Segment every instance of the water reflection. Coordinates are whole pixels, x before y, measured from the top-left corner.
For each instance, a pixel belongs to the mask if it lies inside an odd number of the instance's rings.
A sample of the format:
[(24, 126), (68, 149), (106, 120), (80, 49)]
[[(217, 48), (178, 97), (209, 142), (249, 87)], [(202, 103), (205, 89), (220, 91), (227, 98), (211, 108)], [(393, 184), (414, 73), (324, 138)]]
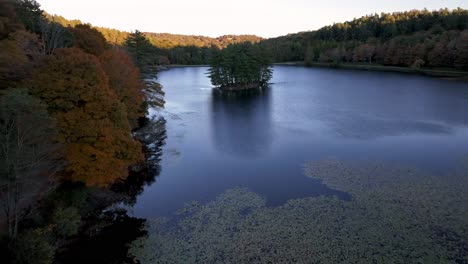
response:
[[(420, 76), (384, 73), (322, 69), (309, 69), (301, 67), (279, 67), (275, 72), (274, 80), (275, 102), (274, 106), (283, 120), (294, 120), (299, 118), (310, 122), (308, 128), (318, 123), (327, 129), (330, 135), (347, 139), (373, 140), (383, 137), (417, 134), (444, 136), (453, 135), (459, 129), (468, 126), (467, 104), (468, 92), (465, 83), (434, 79)], [(305, 127), (302, 122), (298, 127)]]
[(332, 157), (345, 160), (353, 159), (362, 160), (375, 159), (406, 164), (440, 172), (452, 171), (456, 159), (468, 150), (468, 90), (465, 83), (453, 82), (418, 76), (375, 72), (347, 71), (276, 66), (271, 87), (264, 93), (251, 96), (231, 97), (222, 97), (212, 94), (210, 82), (206, 75), (207, 68), (179, 68), (161, 73), (159, 79), (165, 88), (165, 111), (167, 134), (161, 162), (163, 169), (155, 184), (146, 187), (133, 208), (134, 215), (141, 217), (165, 216), (193, 200), (204, 202), (212, 200), (227, 189), (245, 187), (265, 198), (268, 207), (284, 204), (287, 200), (324, 195), (346, 198), (345, 194), (333, 190), (318, 181), (305, 177), (301, 170), (303, 162)]
[(352, 114), (347, 116), (339, 115), (327, 115), (324, 121), (328, 123), (329, 127), (333, 129), (338, 136), (345, 138), (368, 140), (386, 136), (396, 136), (404, 134), (412, 134), (416, 133), (425, 134), (450, 134), (454, 133), (453, 127), (432, 121), (422, 120), (411, 120), (387, 118), (382, 118), (357, 114)]
[[(456, 127), (468, 125), (468, 117), (466, 113), (466, 100), (457, 89), (457, 83), (452, 83), (452, 87), (448, 87), (446, 82), (415, 76), (408, 76), (402, 79), (400, 75), (389, 74), (385, 75), (372, 75), (359, 72), (350, 72), (342, 71), (339, 76), (335, 76), (333, 85), (326, 90), (322, 89), (317, 90), (317, 96), (322, 106), (326, 106), (318, 119), (324, 121), (341, 136), (348, 138), (363, 139), (374, 139), (380, 137), (408, 134), (453, 134)], [(330, 72), (324, 72), (325, 76), (330, 74), (337, 75)], [(364, 78), (357, 78), (356, 75), (362, 75)]]
[[(62, 250), (56, 255), (54, 263), (65, 263), (69, 264), (80, 263), (133, 263), (133, 260), (127, 254), (128, 249), (131, 242), (138, 238), (146, 235), (147, 233), (143, 228), (146, 223), (145, 219), (134, 217), (128, 214), (127, 209), (119, 204), (115, 204), (104, 211), (99, 216), (95, 216), (91, 213), (87, 218), (88, 227), (84, 228), (85, 232), (81, 232)], [(145, 186), (153, 184), (161, 172), (160, 162), (161, 162), (162, 151), (166, 138), (166, 119), (157, 117), (150, 119), (144, 126), (135, 132), (135, 137), (143, 143), (146, 161), (141, 164), (135, 166), (131, 169), (127, 178), (112, 185), (111, 189), (116, 193), (114, 202), (121, 202), (128, 205), (135, 205), (137, 196), (143, 192)]]
[(271, 89), (267, 87), (254, 93), (245, 94), (224, 94), (214, 90), (211, 97), (212, 115), (211, 124), (214, 142), (216, 149), (221, 152), (241, 157), (255, 157), (267, 153), (271, 145), (272, 141), (271, 98)]
[(160, 165), (162, 154), (162, 149), (165, 144), (166, 136), (166, 120), (161, 117), (156, 117), (148, 120), (145, 125), (136, 131), (134, 135), (144, 146), (145, 161), (141, 164), (133, 166), (130, 170), (129, 176), (124, 180), (116, 182), (112, 187), (113, 191), (124, 195), (125, 201), (127, 204), (134, 205), (136, 201), (137, 196), (143, 192), (145, 186), (153, 184), (161, 172), (161, 165)]

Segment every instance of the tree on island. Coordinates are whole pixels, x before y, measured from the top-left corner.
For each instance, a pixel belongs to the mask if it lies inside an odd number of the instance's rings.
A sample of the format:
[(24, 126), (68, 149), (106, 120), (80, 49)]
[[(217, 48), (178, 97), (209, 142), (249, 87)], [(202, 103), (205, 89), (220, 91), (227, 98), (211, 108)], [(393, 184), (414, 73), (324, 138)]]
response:
[(268, 83), (272, 76), (272, 70), (270, 66), (271, 61), (269, 55), (266, 50), (259, 46), (248, 42), (237, 44), (232, 44), (214, 54), (210, 64), (210, 68), (208, 74), (213, 85), (222, 89), (231, 90), (237, 90), (262, 87)]

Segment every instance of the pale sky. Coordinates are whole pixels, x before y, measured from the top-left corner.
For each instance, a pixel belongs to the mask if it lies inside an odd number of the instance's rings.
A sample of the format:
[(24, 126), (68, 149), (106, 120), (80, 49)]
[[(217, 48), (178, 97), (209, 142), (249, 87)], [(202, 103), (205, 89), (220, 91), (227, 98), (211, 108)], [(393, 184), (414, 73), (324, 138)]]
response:
[(138, 30), (147, 32), (201, 35), (215, 37), (227, 34), (253, 34), (264, 37), (273, 37), (301, 31), (314, 30), (334, 22), (342, 22), (368, 14), (426, 8), (430, 10), (446, 7), (452, 9), (458, 7), (468, 9), (468, 0), (323, 0), (196, 0), (54, 0), (37, 0), (46, 12), (61, 15), (68, 19), (77, 19), (98, 26), (113, 28), (128, 31)]

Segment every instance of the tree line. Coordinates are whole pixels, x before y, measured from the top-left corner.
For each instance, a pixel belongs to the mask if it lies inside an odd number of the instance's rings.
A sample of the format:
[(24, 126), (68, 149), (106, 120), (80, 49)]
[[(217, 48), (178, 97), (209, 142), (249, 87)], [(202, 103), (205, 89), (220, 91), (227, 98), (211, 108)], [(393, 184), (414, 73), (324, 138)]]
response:
[[(165, 65), (172, 64), (193, 65), (208, 64), (214, 53), (218, 50), (225, 48), (230, 44), (248, 42), (255, 43), (260, 42), (263, 38), (253, 35), (226, 35), (214, 38), (204, 36), (186, 35), (177, 34), (140, 32), (137, 30), (133, 32), (127, 32), (114, 29), (99, 27), (93, 27), (104, 36), (108, 43), (117, 46), (121, 46), (125, 45), (127, 38), (131, 35), (137, 32), (146, 38), (151, 45), (147, 57), (148, 63), (152, 65)], [(58, 23), (63, 26), (69, 26), (73, 27), (83, 23), (78, 20), (68, 20), (61, 16), (46, 14), (48, 20)]]
[[(374, 14), (365, 16), (346, 22), (333, 24), (315, 31), (303, 32), (275, 38), (267, 39), (249, 35), (235, 36), (229, 35), (216, 38), (159, 33), (143, 33), (151, 46), (148, 57), (148, 63), (154, 65), (179, 64), (208, 64), (218, 50), (226, 48), (230, 44), (246, 42), (256, 43), (266, 49), (272, 54), (274, 62), (304, 61), (310, 65), (316, 62), (331, 63), (372, 63), (393, 66), (447, 68), (467, 69), (468, 57), (468, 10), (458, 8), (453, 10), (445, 9), (430, 11), (426, 9), (401, 12)], [(130, 33), (106, 28), (96, 28), (112, 45), (123, 45)], [(75, 25), (82, 23), (77, 20), (67, 20), (62, 17), (48, 15), (49, 19), (63, 25)]]
[(468, 69), (468, 10), (458, 8), (453, 10), (443, 9), (434, 11), (422, 10), (415, 10), (404, 12), (386, 13), (369, 15), (347, 22), (334, 24), (315, 31), (298, 33), (262, 41), (261, 45), (272, 51), (275, 62), (302, 61), (311, 64), (315, 62), (336, 63), (374, 63), (393, 66), (447, 68)]

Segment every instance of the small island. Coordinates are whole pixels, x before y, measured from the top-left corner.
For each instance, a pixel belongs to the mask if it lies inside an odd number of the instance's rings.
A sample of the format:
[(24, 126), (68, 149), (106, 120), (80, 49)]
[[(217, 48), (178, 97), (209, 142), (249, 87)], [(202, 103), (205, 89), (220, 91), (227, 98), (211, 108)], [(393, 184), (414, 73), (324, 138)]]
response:
[(212, 84), (220, 91), (227, 91), (231, 92), (236, 91), (249, 91), (259, 89), (267, 85), (272, 76), (272, 70), (270, 66), (271, 62), (270, 56), (266, 50), (260, 46), (249, 42), (232, 44), (214, 54), (210, 64), (210, 68), (208, 72)]

